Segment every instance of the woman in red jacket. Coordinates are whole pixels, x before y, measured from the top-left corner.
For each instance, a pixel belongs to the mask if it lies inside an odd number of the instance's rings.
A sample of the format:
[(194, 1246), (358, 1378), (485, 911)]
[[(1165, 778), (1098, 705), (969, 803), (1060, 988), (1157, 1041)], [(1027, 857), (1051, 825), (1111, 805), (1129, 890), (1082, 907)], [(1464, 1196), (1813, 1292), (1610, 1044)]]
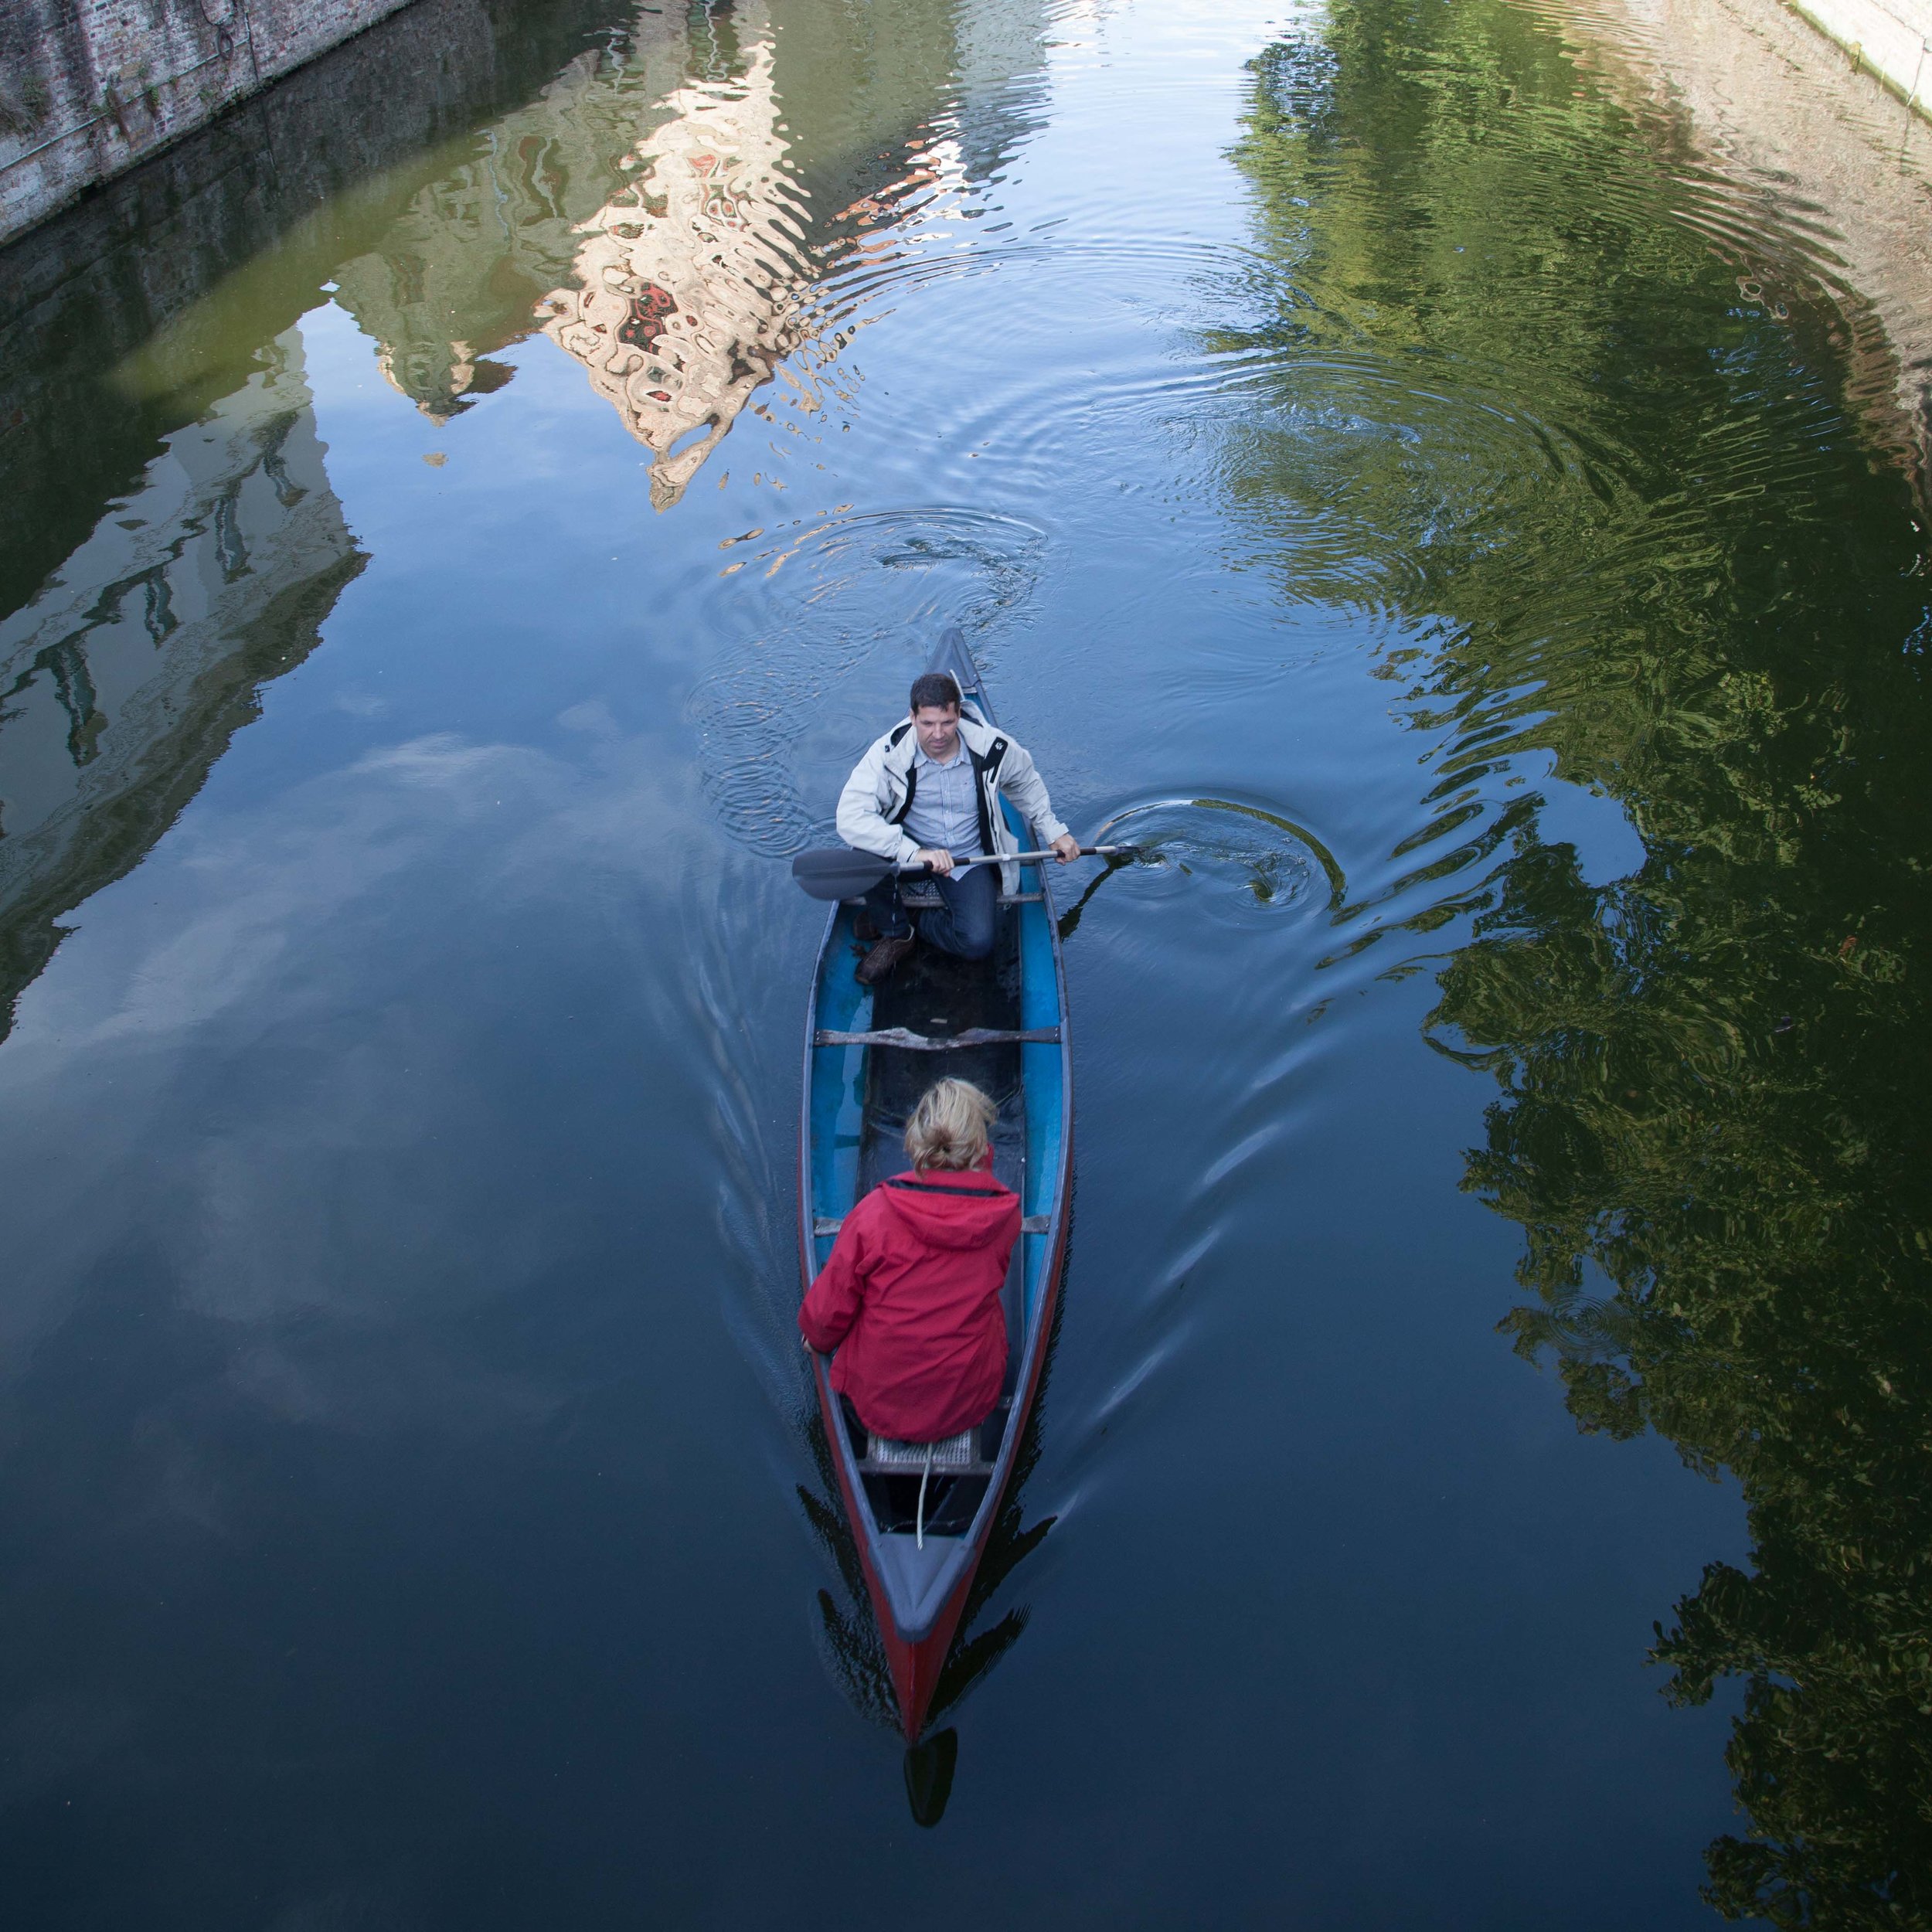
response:
[(845, 1217), (828, 1260), (803, 1301), (798, 1320), (807, 1346), (823, 1353), (837, 1351), (830, 1378), (874, 1435), (918, 1444), (940, 1440), (981, 1422), (996, 1405), (1004, 1376), (1008, 1345), (1001, 1292), (1021, 1220), (1019, 1198), (992, 1175), (988, 1132), (998, 1111), (978, 1087), (950, 1077), (940, 1081), (922, 1097), (905, 1131), (904, 1146), (915, 1171), (889, 1179), (859, 1201)]

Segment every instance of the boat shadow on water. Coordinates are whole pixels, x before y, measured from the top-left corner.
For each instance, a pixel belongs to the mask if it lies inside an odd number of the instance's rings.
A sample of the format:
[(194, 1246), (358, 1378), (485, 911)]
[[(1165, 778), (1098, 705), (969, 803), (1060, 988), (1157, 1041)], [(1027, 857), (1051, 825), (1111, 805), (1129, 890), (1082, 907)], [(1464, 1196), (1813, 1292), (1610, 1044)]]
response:
[[(1025, 1524), (1024, 1492), (1041, 1452), (1043, 1423), (1064, 1302), (1055, 1308), (1039, 1387), (1018, 1447), (1012, 1475), (996, 1515), (955, 1637), (940, 1671), (923, 1733), (903, 1755), (906, 1793), (913, 1818), (923, 1827), (939, 1824), (950, 1798), (958, 1752), (956, 1730), (934, 1728), (988, 1674), (1022, 1635), (1031, 1614), (1027, 1605), (1015, 1605), (980, 1628), (1005, 1579), (1042, 1543), (1057, 1519), (1051, 1515)], [(801, 1484), (796, 1491), (808, 1522), (839, 1572), (845, 1602), (821, 1587), (817, 1597), (823, 1649), (834, 1675), (859, 1714), (894, 1733), (901, 1730), (901, 1717), (886, 1654), (872, 1605), (855, 1538), (838, 1499), (838, 1478), (821, 1416), (812, 1413), (807, 1435), (821, 1486), (817, 1492)]]

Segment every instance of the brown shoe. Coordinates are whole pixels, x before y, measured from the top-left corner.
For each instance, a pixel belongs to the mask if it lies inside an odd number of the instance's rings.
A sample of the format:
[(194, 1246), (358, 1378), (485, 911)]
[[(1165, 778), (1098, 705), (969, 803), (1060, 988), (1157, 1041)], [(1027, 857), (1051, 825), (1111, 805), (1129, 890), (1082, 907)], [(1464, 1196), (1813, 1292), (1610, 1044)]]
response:
[(873, 944), (856, 969), (855, 977), (861, 985), (872, 985), (889, 976), (904, 957), (913, 950), (917, 942), (914, 933), (883, 937)]

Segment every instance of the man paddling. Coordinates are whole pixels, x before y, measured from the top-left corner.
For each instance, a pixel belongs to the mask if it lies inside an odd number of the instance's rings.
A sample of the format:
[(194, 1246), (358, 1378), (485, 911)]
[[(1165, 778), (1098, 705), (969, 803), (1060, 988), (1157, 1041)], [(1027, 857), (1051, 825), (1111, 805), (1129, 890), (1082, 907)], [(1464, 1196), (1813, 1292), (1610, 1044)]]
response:
[(954, 872), (955, 861), (1020, 850), (998, 806), (1003, 792), (1063, 864), (1080, 856), (1077, 841), (1053, 811), (1046, 787), (1025, 748), (986, 724), (948, 672), (929, 671), (911, 686), (909, 716), (873, 742), (842, 791), (836, 815), (837, 832), (849, 845), (904, 866), (930, 866), (942, 903), (923, 913), (917, 935), (891, 874), (865, 895), (873, 943), (856, 971), (860, 982), (872, 985), (889, 975), (922, 937), (937, 950), (966, 959), (983, 959), (993, 949), (1001, 876), (1010, 872), (1009, 889), (1017, 886), (1017, 867), (984, 865)]

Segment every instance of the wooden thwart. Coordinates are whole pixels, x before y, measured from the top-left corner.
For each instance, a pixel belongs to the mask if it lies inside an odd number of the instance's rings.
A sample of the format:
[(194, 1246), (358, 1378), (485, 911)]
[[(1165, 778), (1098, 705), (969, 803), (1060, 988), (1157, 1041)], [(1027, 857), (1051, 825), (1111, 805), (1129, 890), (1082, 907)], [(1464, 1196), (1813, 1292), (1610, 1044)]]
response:
[[(815, 1237), (835, 1237), (843, 1226), (843, 1218), (818, 1216), (814, 1217), (813, 1233)], [(1021, 1233), (1029, 1235), (1044, 1235), (1050, 1226), (1050, 1217), (1044, 1214), (1022, 1216)]]
[(855, 1032), (823, 1029), (815, 1031), (812, 1043), (815, 1047), (876, 1046), (920, 1051), (945, 1051), (1009, 1043), (1060, 1044), (1062, 1037), (1060, 1027), (1023, 1029), (968, 1028), (955, 1035), (936, 1036), (918, 1034), (904, 1027)]

